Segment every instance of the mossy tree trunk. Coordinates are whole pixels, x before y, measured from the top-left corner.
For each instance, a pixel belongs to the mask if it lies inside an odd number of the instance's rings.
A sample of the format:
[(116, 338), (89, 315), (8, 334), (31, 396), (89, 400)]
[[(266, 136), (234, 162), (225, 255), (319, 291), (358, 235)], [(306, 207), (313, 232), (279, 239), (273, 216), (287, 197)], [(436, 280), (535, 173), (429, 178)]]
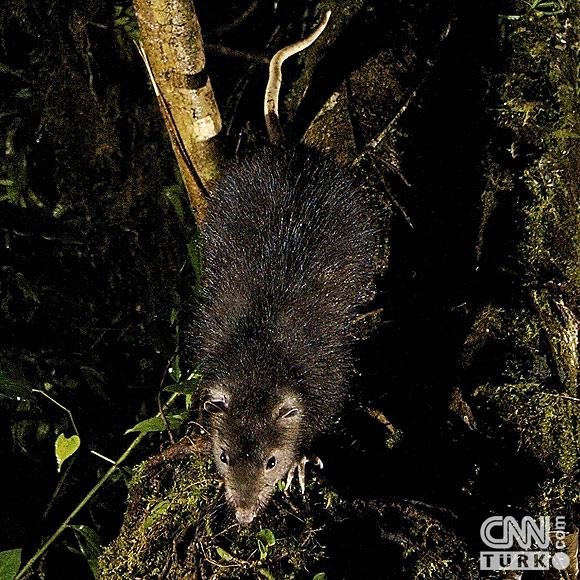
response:
[(486, 161), (488, 182), (482, 198), (483, 213), (478, 244), (479, 310), (465, 344), (465, 372), (476, 405), (483, 407), (484, 427), (496, 437), (504, 437), (540, 466), (544, 474), (529, 491), (537, 510), (548, 515), (566, 515), (571, 529), (580, 497), (578, 484), (580, 429), (580, 400), (578, 390), (578, 323), (580, 288), (580, 227), (579, 198), (580, 167), (577, 59), (578, 5), (570, 5), (566, 15), (542, 15), (532, 11), (502, 21), (503, 35), (511, 53), (504, 69), (493, 80), (496, 87), (498, 134), (502, 137)]
[(218, 177), (221, 158), (217, 137), (221, 129), (221, 118), (207, 72), (201, 29), (192, 0), (134, 0), (135, 13), (139, 23), (144, 51), (161, 109), (190, 199), (199, 221), (203, 222), (207, 201), (207, 185)]
[[(487, 441), (483, 446), (489, 462), (489, 475), (501, 488), (491, 495), (497, 505), (508, 506), (515, 498), (517, 513), (539, 515), (564, 516), (566, 523), (566, 545), (557, 549), (567, 553), (571, 563), (566, 578), (575, 578), (578, 573), (578, 523), (580, 499), (580, 399), (578, 389), (578, 340), (580, 305), (580, 149), (578, 145), (580, 122), (578, 91), (578, 27), (580, 22), (578, 5), (571, 3), (563, 13), (543, 14), (533, 10), (502, 19), (502, 33), (510, 55), (503, 69), (494, 78), (499, 143), (495, 144), (486, 161), (487, 185), (482, 197), (483, 212), (477, 249), (478, 265), (478, 312), (464, 345), (465, 390), (481, 418), (479, 424)], [(544, 573), (549, 577), (560, 577), (553, 571)]]

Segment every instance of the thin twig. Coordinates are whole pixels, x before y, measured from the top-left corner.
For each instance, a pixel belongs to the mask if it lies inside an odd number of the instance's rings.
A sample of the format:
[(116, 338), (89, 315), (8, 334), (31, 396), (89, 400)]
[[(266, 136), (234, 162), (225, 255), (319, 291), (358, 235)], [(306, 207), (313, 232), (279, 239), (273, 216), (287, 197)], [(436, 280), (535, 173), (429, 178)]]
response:
[[(419, 500), (408, 498), (399, 498), (398, 501), (416, 506), (424, 507), (430, 509), (449, 515), (457, 519), (458, 515), (452, 510), (444, 507), (432, 504)], [(397, 504), (391, 504), (395, 506)]]
[(397, 165), (391, 161), (382, 157), (377, 159), (381, 164), (386, 166), (388, 170), (397, 175), (406, 187), (411, 188), (412, 186), (400, 169)]
[(387, 185), (382, 174), (378, 169), (373, 159), (371, 163), (381, 182), (385, 193), (393, 203), (397, 207), (401, 213), (403, 217), (412, 230), (414, 226), (410, 218), (402, 204), (398, 201), (392, 193), (390, 189)]
[(90, 450), (91, 453), (103, 460), (109, 463), (114, 465), (115, 463), (115, 461), (94, 450)]
[[(142, 42), (135, 42), (138, 51), (144, 62), (158, 102), (164, 121), (172, 142), (175, 146), (176, 155), (183, 165), (196, 186), (206, 199), (208, 195), (206, 188), (197, 171), (184, 143), (167, 101), (163, 95), (156, 81), (144, 48)], [(188, 192), (191, 198), (192, 192)], [(199, 207), (194, 209), (199, 211)]]
[(236, 28), (246, 20), (257, 8), (259, 4), (259, 0), (255, 0), (243, 13), (230, 22), (218, 27), (213, 30), (209, 31), (207, 35), (209, 37), (214, 36), (218, 37)]
[(158, 405), (159, 413), (172, 445), (175, 444), (175, 441), (168, 421), (164, 412), (163, 406), (161, 402), (161, 394), (163, 386), (164, 381), (172, 361), (175, 360), (177, 353), (175, 351), (171, 358), (167, 362), (163, 373), (161, 379), (157, 396), (157, 401)]
[(362, 160), (370, 151), (374, 150), (379, 146), (389, 133), (392, 127), (405, 112), (416, 97), (419, 91), (427, 79), (431, 71), (432, 65), (430, 65), (415, 88), (408, 97), (402, 106), (392, 118), (383, 130), (367, 144), (361, 153), (356, 157), (352, 163), (353, 168), (354, 167), (358, 166)]
[(568, 395), (559, 393), (555, 393), (545, 392), (547, 393), (542, 393), (551, 396), (565, 399), (580, 403), (580, 398), (575, 397)]
[[(407, 110), (425, 83), (434, 67), (437, 63), (439, 59), (439, 53), (435, 57), (427, 61), (427, 67), (419, 82), (407, 98), (401, 107), (388, 123), (384, 129), (364, 147), (362, 151), (352, 162), (352, 167), (358, 166), (365, 156), (371, 151), (375, 150), (382, 142), (390, 132), (393, 126)], [(453, 22), (453, 18), (448, 23), (440, 36), (440, 43), (447, 39)]]
[(74, 430), (76, 434), (80, 439), (80, 435), (75, 423), (73, 416), (70, 410), (65, 407), (45, 392), (41, 390), (37, 389), (32, 389), (32, 392), (35, 392), (41, 394), (67, 413), (69, 417)]
[(45, 521), (48, 514), (52, 508), (61, 490), (68, 475), (78, 456), (79, 455), (75, 455), (68, 461), (64, 472), (60, 478), (56, 487), (48, 503), (42, 516), (41, 521)]
[(217, 53), (229, 57), (242, 59), (261, 65), (268, 65), (269, 60), (266, 56), (253, 54), (238, 50), (219, 44), (205, 44), (206, 51)]
[[(257, 65), (251, 62), (246, 70), (240, 77), (227, 100), (225, 109), (228, 113), (229, 118), (224, 135), (228, 136), (231, 134), (235, 118), (245, 91), (251, 79), (255, 72)], [(276, 26), (270, 36), (264, 48), (269, 49), (280, 33), (280, 26)], [(239, 145), (241, 138), (241, 133), (236, 148), (236, 158)]]
[(384, 309), (381, 307), (369, 311), (356, 316), (355, 321), (355, 323), (359, 323), (369, 318), (376, 317), (380, 317), (383, 313)]
[(391, 435), (395, 433), (396, 429), (392, 422), (388, 419), (384, 413), (377, 409), (373, 407), (366, 407), (365, 410), (367, 414), (378, 422), (382, 425), (388, 430)]

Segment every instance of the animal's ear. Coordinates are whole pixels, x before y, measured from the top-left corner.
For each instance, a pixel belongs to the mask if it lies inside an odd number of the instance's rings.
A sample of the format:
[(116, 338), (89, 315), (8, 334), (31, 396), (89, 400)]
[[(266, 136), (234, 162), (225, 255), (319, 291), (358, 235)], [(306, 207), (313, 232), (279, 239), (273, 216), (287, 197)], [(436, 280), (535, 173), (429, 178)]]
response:
[(284, 420), (293, 418), (299, 416), (301, 412), (301, 407), (298, 400), (293, 396), (287, 396), (274, 410), (274, 419)]
[(224, 391), (217, 389), (210, 389), (207, 394), (203, 407), (205, 411), (212, 413), (218, 413), (223, 412), (227, 410), (229, 405), (229, 399), (228, 395)]

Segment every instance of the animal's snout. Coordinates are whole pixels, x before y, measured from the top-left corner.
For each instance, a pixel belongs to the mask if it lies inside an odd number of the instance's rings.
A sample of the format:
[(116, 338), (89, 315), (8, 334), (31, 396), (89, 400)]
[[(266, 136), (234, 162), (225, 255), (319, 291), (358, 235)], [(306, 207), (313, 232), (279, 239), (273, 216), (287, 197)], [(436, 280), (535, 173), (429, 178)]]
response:
[(236, 510), (236, 518), (239, 523), (243, 525), (249, 525), (253, 520), (255, 516), (255, 510), (252, 508), (246, 508), (238, 507)]

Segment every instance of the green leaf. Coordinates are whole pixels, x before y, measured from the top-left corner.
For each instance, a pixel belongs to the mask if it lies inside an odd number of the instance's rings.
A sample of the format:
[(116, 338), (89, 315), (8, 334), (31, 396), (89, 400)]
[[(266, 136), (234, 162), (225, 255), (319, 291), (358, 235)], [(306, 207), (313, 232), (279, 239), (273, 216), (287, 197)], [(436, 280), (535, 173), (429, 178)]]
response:
[(53, 217), (57, 218), (57, 219), (63, 216), (69, 208), (69, 207), (60, 203), (58, 203), (54, 208), (52, 212)]
[[(166, 427), (164, 421), (159, 415), (140, 422), (125, 432), (125, 434), (136, 432), (144, 433), (165, 431)], [(170, 429), (176, 429), (182, 424), (185, 418), (186, 414), (182, 414), (178, 415), (166, 415), (166, 419)]]
[(320, 572), (315, 575), (312, 580), (326, 580), (327, 578), (326, 574), (324, 572)]
[(169, 500), (161, 500), (155, 504), (151, 510), (149, 515), (145, 519), (143, 525), (145, 529), (149, 528), (154, 522), (158, 520), (160, 516), (164, 515), (168, 510), (171, 504)]
[(6, 373), (6, 372), (0, 370), (0, 394), (13, 399), (28, 399), (30, 396), (31, 390), (29, 386), (22, 380)]
[(176, 393), (187, 395), (192, 395), (196, 391), (197, 387), (197, 382), (189, 381), (178, 383), (165, 387), (164, 390), (165, 392)]
[(201, 254), (199, 245), (198, 241), (188, 242), (187, 247), (189, 259), (195, 276), (196, 284), (200, 284), (202, 273), (202, 265)]
[(176, 355), (174, 359), (173, 363), (170, 369), (169, 368), (169, 372), (174, 381), (177, 383), (180, 381), (181, 377), (180, 362), (179, 355)]
[(15, 95), (16, 98), (29, 99), (32, 97), (32, 93), (31, 89), (27, 88), (23, 88), (16, 92)]
[(57, 461), (57, 468), (59, 473), (63, 463), (79, 449), (80, 445), (80, 438), (77, 434), (67, 438), (62, 432), (57, 438), (55, 442), (55, 453)]
[(77, 539), (81, 553), (83, 554), (95, 578), (98, 578), (98, 559), (101, 553), (101, 540), (98, 534), (91, 528), (85, 525), (69, 525), (68, 527), (73, 530)]
[(260, 555), (260, 559), (261, 561), (265, 560), (268, 554), (268, 550), (266, 545), (260, 540), (258, 538), (258, 546)]
[(121, 16), (121, 17), (114, 19), (113, 24), (118, 27), (127, 25), (130, 21), (130, 18), (126, 16)]
[(180, 222), (184, 224), (184, 213), (183, 206), (181, 201), (182, 191), (180, 186), (173, 185), (168, 187), (164, 188), (163, 192), (167, 198), (173, 206), (176, 213)]
[(9, 66), (3, 63), (0, 63), (0, 74), (5, 74), (12, 75), (18, 78), (22, 79), (23, 77), (22, 73), (23, 71), (15, 69), (10, 68)]
[(273, 533), (270, 529), (263, 529), (258, 532), (257, 536), (258, 540), (262, 541), (266, 546), (275, 546), (275, 537)]
[(262, 568), (261, 568), (256, 571), (259, 573), (259, 574), (268, 580), (275, 580), (274, 576), (273, 575), (269, 570)]
[(225, 550), (218, 546), (216, 546), (216, 551), (220, 558), (224, 560), (225, 561), (230, 561), (234, 559), (234, 557), (229, 553)]
[(33, 190), (29, 189), (28, 194), (29, 200), (33, 202), (36, 206), (40, 208), (44, 208), (45, 204)]
[(20, 568), (21, 562), (21, 549), (13, 549), (0, 552), (0, 580), (13, 580)]
[(256, 536), (257, 537), (258, 547), (260, 554), (260, 560), (265, 560), (268, 554), (268, 548), (275, 545), (275, 537), (273, 533), (270, 529), (261, 529)]

